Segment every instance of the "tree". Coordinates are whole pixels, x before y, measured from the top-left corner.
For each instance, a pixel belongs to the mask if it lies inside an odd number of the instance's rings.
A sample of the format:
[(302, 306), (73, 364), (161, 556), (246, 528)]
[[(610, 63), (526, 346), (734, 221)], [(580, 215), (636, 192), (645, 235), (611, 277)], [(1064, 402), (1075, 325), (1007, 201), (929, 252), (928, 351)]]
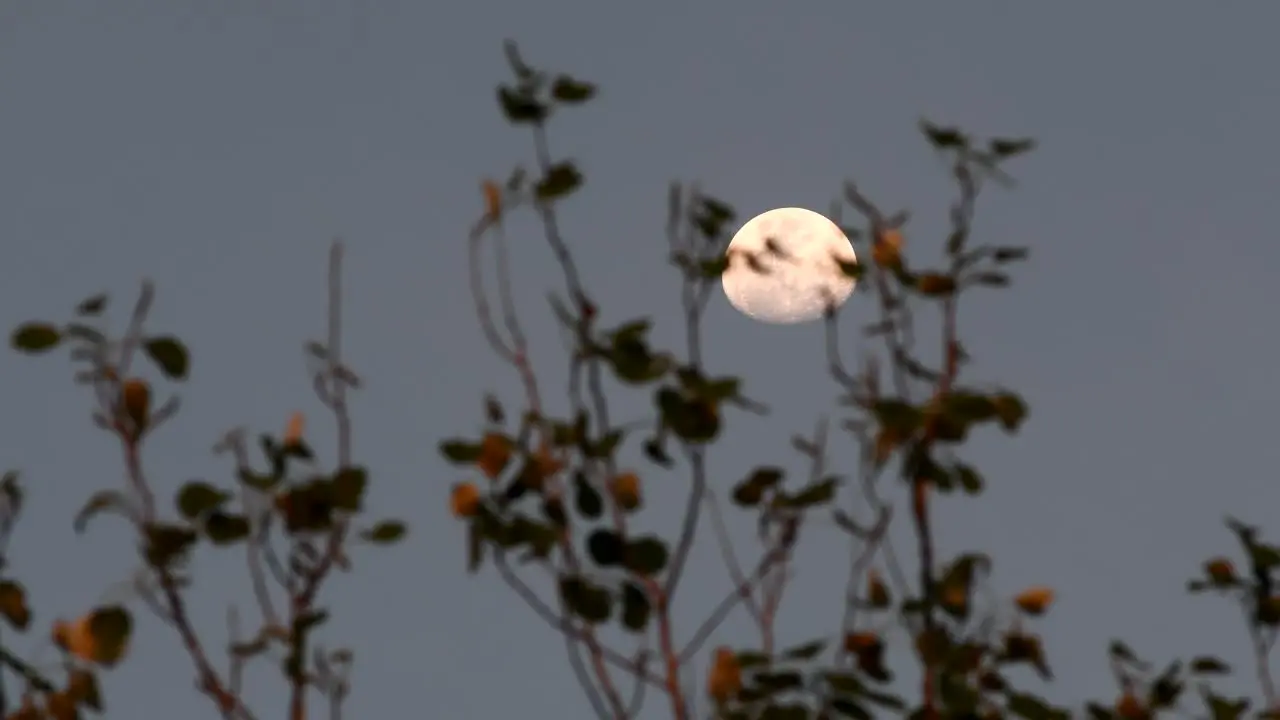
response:
[[(594, 99), (597, 87), (573, 76), (533, 68), (510, 42), (505, 49), (514, 80), (498, 88), (499, 105), (510, 124), (530, 130), (537, 162), (531, 182), (518, 166), (504, 185), (484, 182), (485, 211), (469, 235), (476, 314), (492, 351), (511, 366), (525, 390), (513, 428), (497, 398), (485, 400), (488, 429), (482, 436), (446, 439), (440, 452), (459, 468), (478, 470), (487, 480), (454, 485), (451, 508), (466, 525), (470, 569), (490, 565), (536, 615), (567, 637), (569, 663), (598, 718), (633, 718), (646, 686), (660, 690), (675, 720), (700, 716), (696, 701), (705, 696), (717, 718), (791, 720), (908, 714), (911, 718), (1068, 718), (1071, 712), (1010, 681), (1008, 668), (1027, 665), (1046, 682), (1054, 676), (1034, 621), (1052, 606), (1054, 589), (1033, 586), (1012, 597), (983, 603), (978, 592), (994, 561), (980, 552), (946, 555), (934, 542), (929, 510), (939, 495), (981, 496), (985, 480), (960, 453), (971, 435), (995, 428), (1013, 436), (1029, 415), (1025, 401), (1013, 390), (974, 378), (957, 319), (966, 293), (1008, 287), (1011, 266), (1027, 258), (1028, 248), (983, 245), (971, 232), (977, 201), (987, 184), (1012, 185), (1007, 162), (1034, 149), (1029, 138), (995, 138), (983, 143), (958, 128), (923, 121), (920, 128), (931, 148), (945, 159), (957, 189), (942, 259), (936, 266), (920, 266), (906, 254), (907, 212), (884, 210), (851, 182), (842, 193), (859, 222), (841, 228), (870, 262), (839, 264), (878, 308), (878, 319), (863, 331), (881, 345), (852, 368), (842, 355), (838, 307), (825, 313), (826, 347), (835, 394), (852, 411), (834, 438), (822, 422), (814, 436), (792, 439), (811, 467), (807, 478), (789, 483), (778, 463), (763, 464), (727, 490), (709, 480), (708, 459), (731, 412), (762, 412), (739, 377), (705, 366), (701, 350), (703, 310), (721, 275), (735, 262), (759, 273), (789, 258), (769, 246), (761, 256), (727, 254), (732, 205), (697, 189), (671, 185), (667, 229), (671, 263), (681, 277), (686, 346), (678, 351), (649, 343), (650, 317), (605, 327), (558, 222), (559, 204), (586, 181), (574, 163), (551, 154), (548, 127), (557, 114)], [(507, 275), (503, 217), (526, 207), (534, 212), (564, 277), (551, 307), (572, 342), (568, 416), (557, 417), (544, 399)], [(846, 567), (849, 588), (843, 621), (825, 637), (779, 640), (773, 624), (804, 531), (829, 519), (859, 545)], [(1147, 718), (1175, 711), (1192, 682), (1212, 718), (1240, 718), (1251, 703), (1217, 695), (1208, 681), (1229, 668), (1213, 656), (1172, 663), (1157, 672), (1118, 640), (1108, 654), (1119, 687), (1116, 699), (1085, 704), (1093, 718)], [(1227, 558), (1211, 559), (1188, 589), (1223, 593), (1243, 606), (1256, 647), (1264, 717), (1280, 716), (1266, 661), (1280, 621), (1280, 598), (1271, 587), (1280, 554), (1259, 540), (1255, 529), (1230, 521), (1249, 558), (1248, 580), (1240, 578)], [(703, 514), (708, 516), (733, 582), (720, 606), (687, 638), (674, 638), (669, 615)], [(668, 539), (636, 531), (644, 475), (675, 472), (687, 479), (688, 501), (678, 536)], [(741, 610), (753, 620), (759, 635), (709, 651), (705, 686), (693, 688), (682, 673), (728, 613)], [(723, 529), (721, 490), (738, 509), (756, 516), (763, 547), (757, 559), (743, 564)], [(905, 693), (886, 661), (884, 627), (903, 625), (913, 639), (920, 688)], [(651, 395), (656, 416), (642, 440), (610, 421), (610, 398), (635, 391)], [(826, 450), (833, 441), (856, 442), (861, 460), (852, 481), (827, 468)], [(892, 550), (888, 529), (894, 520), (911, 524), (915, 539), (911, 574)], [(497, 311), (481, 283), (482, 242), (496, 244)], [(651, 466), (641, 473), (620, 469), (616, 454), (627, 442), (639, 442)], [(557, 577), (554, 596), (542, 597), (525, 580), (522, 565), (536, 565)], [(912, 502), (900, 519), (881, 495), (885, 482), (906, 483)], [(600, 639), (602, 629), (615, 622), (636, 636), (633, 650), (612, 648)], [(937, 313), (940, 330), (932, 340), (916, 330), (925, 313)]]
[[(65, 345), (81, 368), (74, 379), (89, 390), (95, 424), (120, 442), (127, 486), (98, 492), (89, 498), (72, 523), (76, 533), (88, 531), (88, 522), (104, 512), (122, 516), (137, 532), (141, 570), (134, 588), (149, 611), (172, 628), (193, 665), (197, 686), (223, 718), (247, 720), (258, 717), (240, 696), (241, 681), (250, 661), (277, 655), (289, 698), (290, 718), (308, 718), (308, 699), (319, 692), (337, 718), (349, 689), (350, 649), (323, 647), (314, 641), (314, 632), (329, 617), (319, 597), (334, 569), (349, 569), (352, 540), (375, 545), (394, 544), (407, 533), (404, 522), (390, 519), (367, 521), (362, 510), (369, 474), (352, 456), (347, 394), (361, 383), (341, 356), (341, 246), (335, 243), (330, 258), (328, 338), (306, 345), (315, 392), (335, 418), (334, 466), (326, 471), (305, 436), (303, 416), (294, 414), (282, 435), (259, 435), (260, 462), (254, 460), (245, 430), (232, 430), (215, 448), (232, 459), (229, 482), (190, 481), (175, 492), (171, 510), (159, 502), (145, 471), (145, 450), (154, 432), (175, 416), (180, 406), (176, 395), (155, 403), (156, 390), (139, 360), (145, 356), (168, 384), (185, 381), (192, 361), (184, 343), (173, 335), (153, 333), (146, 324), (156, 291), (145, 282), (122, 335), (111, 337), (103, 316), (109, 301), (104, 294), (83, 300), (67, 322), (28, 321), (12, 333), (12, 345), (22, 353), (43, 354)], [(21, 683), (16, 703), (0, 692), (0, 713), (15, 720), (76, 718), (83, 709), (105, 710), (96, 674), (125, 658), (134, 618), (123, 605), (93, 608), (75, 620), (52, 622), (52, 638), (63, 654), (63, 677), (49, 677), (6, 650), (0, 661)], [(244, 552), (259, 617), (245, 634), (237, 617), (231, 620), (225, 658), (214, 655), (192, 625), (187, 609), (189, 558), (200, 547)], [(0, 612), (19, 633), (31, 630), (32, 616), (22, 584), (7, 576), (0, 584)], [(0, 538), (8, 539), (24, 498), (15, 472), (0, 481), (4, 513), (0, 517)]]
[[(839, 264), (879, 311), (864, 333), (877, 347), (852, 363), (845, 357), (839, 309), (830, 307), (823, 321), (833, 392), (849, 410), (834, 433), (822, 421), (812, 436), (791, 439), (810, 472), (790, 479), (780, 462), (764, 462), (734, 484), (713, 483), (711, 458), (736, 413), (766, 413), (737, 376), (703, 362), (703, 312), (720, 276), (735, 262), (761, 272), (788, 258), (778, 251), (726, 256), (734, 208), (697, 187), (671, 186), (667, 224), (670, 261), (681, 280), (685, 348), (655, 348), (646, 317), (607, 327), (558, 222), (560, 204), (586, 181), (574, 163), (551, 154), (548, 127), (555, 114), (594, 100), (598, 88), (580, 78), (533, 68), (510, 42), (505, 49), (514, 78), (496, 92), (506, 120), (532, 132), (536, 166), (482, 186), (485, 209), (468, 236), (475, 309), (487, 343), (520, 380), (524, 397), (483, 399), (484, 433), (442, 440), (441, 454), (460, 471), (448, 502), (459, 520), (471, 572), (496, 572), (536, 616), (565, 636), (568, 665), (596, 717), (628, 718), (656, 695), (672, 718), (716, 717), (785, 720), (816, 718), (1067, 718), (1081, 709), (1056, 707), (1009, 674), (1017, 666), (1052, 680), (1050, 654), (1035, 631), (1035, 619), (1051, 610), (1055, 589), (1038, 585), (1005, 599), (982, 591), (994, 559), (982, 553), (950, 553), (935, 545), (930, 512), (940, 496), (980, 497), (986, 480), (962, 455), (970, 436), (995, 431), (1015, 436), (1029, 412), (1016, 391), (977, 378), (958, 325), (962, 297), (1010, 285), (1012, 267), (1029, 256), (1027, 248), (986, 246), (971, 230), (979, 196), (990, 184), (1010, 185), (1007, 163), (1035, 147), (1029, 138), (998, 138), (983, 142), (956, 128), (922, 121), (926, 142), (945, 160), (957, 188), (943, 255), (936, 266), (917, 265), (906, 239), (907, 212), (884, 210), (851, 182), (842, 195), (858, 220), (842, 227), (865, 262)], [(181, 339), (148, 327), (155, 289), (145, 282), (122, 334), (113, 336), (104, 320), (108, 297), (88, 297), (66, 321), (28, 321), (12, 332), (13, 348), (35, 356), (66, 347), (91, 400), (93, 421), (118, 441), (127, 484), (92, 495), (71, 525), (78, 533), (103, 512), (121, 516), (136, 531), (141, 572), (135, 589), (148, 611), (172, 628), (206, 700), (222, 718), (257, 718), (239, 692), (249, 662), (277, 654), (293, 720), (314, 716), (317, 693), (337, 718), (349, 689), (350, 651), (323, 647), (314, 634), (328, 617), (320, 598), (335, 568), (348, 568), (354, 544), (392, 545), (407, 533), (400, 519), (367, 519), (362, 505), (371, 477), (352, 455), (347, 395), (361, 384), (342, 354), (340, 244), (330, 255), (328, 338), (305, 345), (315, 392), (336, 420), (330, 464), (322, 463), (297, 414), (279, 435), (261, 434), (255, 459), (246, 430), (231, 431), (217, 445), (231, 459), (228, 482), (190, 481), (167, 504), (157, 499), (144, 467), (153, 432), (178, 414), (176, 395), (156, 403), (159, 389), (185, 381), (193, 359)], [(51, 675), (0, 646), (0, 717), (70, 719), (106, 707), (97, 675), (126, 658), (134, 617), (123, 605), (97, 606), (70, 620), (37, 619), (23, 586), (0, 562), (0, 614), (17, 633), (46, 627), (62, 654), (59, 672)], [(507, 265), (504, 217), (532, 210), (562, 273), (551, 308), (569, 339), (570, 385), (561, 416), (534, 371)], [(1218, 658), (1203, 656), (1154, 668), (1117, 639), (1107, 653), (1118, 684), (1115, 697), (1081, 704), (1092, 718), (1154, 718), (1192, 710), (1216, 718), (1241, 718), (1255, 703), (1218, 694), (1211, 681), (1231, 669)], [(1274, 588), (1280, 548), (1262, 542), (1258, 529), (1228, 521), (1244, 552), (1244, 572), (1225, 556), (1208, 559), (1187, 588), (1226, 596), (1244, 610), (1260, 687), (1259, 717), (1280, 717), (1268, 659), (1280, 622), (1280, 594)], [(796, 557), (824, 523), (851, 540), (843, 618), (822, 638), (779, 638), (774, 625)], [(193, 628), (186, 611), (192, 553), (243, 551), (259, 617), (246, 633), (233, 622), (225, 657)], [(709, 528), (733, 581), (718, 606), (693, 632), (678, 638), (671, 621), (692, 546)], [(644, 486), (657, 473), (685, 478), (689, 492), (679, 532), (669, 538), (642, 531)], [(755, 519), (762, 550), (748, 561), (724, 531), (726, 502)], [(0, 476), (0, 558), (23, 507), (24, 494), (16, 472)], [(647, 395), (655, 412), (644, 432), (611, 420), (610, 405), (622, 393)], [(757, 632), (728, 646), (706, 647), (713, 632), (731, 613), (748, 616)], [(913, 668), (893, 667), (885, 654), (891, 626), (908, 630)], [(828, 466), (834, 442), (855, 443), (860, 461), (849, 478)], [(495, 243), (496, 301), (481, 283), (486, 241)], [(888, 483), (904, 483), (912, 502), (899, 511), (884, 498)], [(895, 553), (889, 530), (896, 522), (910, 525), (914, 544)], [(617, 459), (625, 447), (642, 447), (647, 467), (628, 470)], [(548, 570), (555, 590), (541, 594), (527, 576)], [(611, 626), (630, 634), (630, 647), (616, 647), (603, 637)], [(936, 315), (939, 332), (930, 340), (918, 319)], [(695, 663), (707, 670), (695, 685), (685, 670)]]

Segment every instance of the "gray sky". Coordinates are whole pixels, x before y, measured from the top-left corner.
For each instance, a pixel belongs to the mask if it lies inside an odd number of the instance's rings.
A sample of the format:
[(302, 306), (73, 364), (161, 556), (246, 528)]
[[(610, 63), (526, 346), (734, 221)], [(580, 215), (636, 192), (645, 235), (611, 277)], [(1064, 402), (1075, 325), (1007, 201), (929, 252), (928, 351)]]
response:
[[(66, 314), (83, 296), (109, 289), (121, 305), (144, 275), (159, 282), (154, 328), (181, 332), (195, 354), (183, 415), (153, 440), (147, 465), (158, 486), (173, 489), (189, 477), (230, 478), (208, 447), (233, 424), (278, 433), (292, 409), (308, 411), (317, 446), (329, 431), (303, 373), (301, 342), (322, 333), (325, 248), (337, 234), (349, 240), (349, 358), (369, 383), (355, 401), (358, 454), (373, 468), (372, 511), (411, 520), (412, 538), (394, 550), (357, 552), (356, 572), (330, 585), (335, 618), (324, 637), (354, 645), (358, 660), (352, 718), (426, 704), (436, 718), (581, 717), (587, 713), (563, 659), (563, 645), (489, 573), (464, 575), (462, 528), (447, 515), (445, 494), (458, 475), (436, 456), (438, 438), (478, 429), (480, 394), (492, 389), (515, 401), (518, 387), (481, 344), (464, 285), (464, 232), (480, 210), (478, 180), (532, 159), (528, 133), (507, 128), (494, 104), (494, 84), (507, 76), (500, 40), (515, 36), (532, 63), (574, 72), (603, 86), (600, 100), (555, 122), (552, 151), (579, 159), (589, 185), (562, 207), (566, 232), (609, 323), (652, 312), (663, 343), (681, 338), (661, 231), (668, 180), (695, 179), (749, 216), (782, 204), (825, 210), (849, 177), (887, 207), (915, 210), (907, 240), (921, 253), (939, 245), (951, 187), (915, 129), (921, 114), (984, 134), (1035, 135), (1043, 148), (1015, 166), (1020, 188), (983, 197), (978, 230), (988, 242), (1033, 246), (1012, 290), (973, 300), (963, 326), (981, 379), (999, 379), (1026, 393), (1033, 415), (1019, 438), (983, 437), (969, 456), (983, 468), (991, 488), (983, 501), (948, 500), (938, 512), (944, 550), (991, 549), (1000, 591), (1046, 582), (1060, 588), (1060, 602), (1040, 627), (1061, 680), (1049, 692), (1060, 700), (1112, 695), (1104, 659), (1107, 639), (1120, 634), (1155, 660), (1206, 650), (1246, 659), (1237, 613), (1181, 590), (1203, 556), (1232, 546), (1221, 520), (1227, 511), (1261, 524), (1278, 499), (1273, 409), (1280, 404), (1268, 296), (1280, 264), (1273, 226), (1280, 165), (1280, 56), (1273, 39), (1280, 6), (1263, 3), (1066, 4), (672, 3), (503, 2), (40, 2), (11, 0), (0, 9), (0, 326)], [(76, 539), (69, 519), (90, 492), (122, 482), (117, 448), (87, 421), (88, 397), (71, 383), (66, 359), (40, 362), (0, 353), (0, 465), (22, 468), (31, 490), (30, 511), (16, 538), (15, 569), (32, 590), (41, 625), (114, 595), (135, 564), (127, 531), (107, 517)], [(714, 371), (743, 374), (753, 395), (775, 407), (772, 417), (735, 416), (712, 465), (718, 489), (765, 461), (800, 467), (786, 440), (831, 407), (817, 326), (781, 328), (749, 323), (716, 298), (710, 312), (707, 359)], [(173, 634), (144, 618), (130, 661), (105, 680), (113, 717), (211, 717)], [(846, 547), (831, 534), (813, 533), (782, 626), (796, 642), (834, 629)], [(543, 296), (558, 276), (527, 217), (511, 225), (518, 279), (540, 366), (555, 383), (562, 355)], [(211, 642), (221, 639), (227, 603), (249, 600), (238, 553), (199, 556), (197, 620)], [(710, 537), (696, 550), (678, 621), (685, 634), (728, 587)], [(649, 524), (671, 529), (686, 480), (645, 469)], [(264, 663), (249, 690), (265, 718), (282, 714), (277, 671)], [(52, 662), (44, 629), (4, 643)], [(619, 403), (623, 418), (640, 418), (648, 399)], [(853, 296), (848, 323), (867, 316), (865, 297)], [(645, 717), (666, 715), (655, 695)], [(738, 622), (715, 639), (732, 643)]]

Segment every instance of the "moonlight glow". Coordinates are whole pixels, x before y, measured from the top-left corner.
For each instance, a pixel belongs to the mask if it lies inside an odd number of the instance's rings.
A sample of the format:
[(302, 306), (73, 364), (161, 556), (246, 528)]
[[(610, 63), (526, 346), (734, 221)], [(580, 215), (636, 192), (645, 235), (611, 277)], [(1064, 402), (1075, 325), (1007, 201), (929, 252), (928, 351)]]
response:
[[(729, 244), (730, 267), (722, 276), (723, 289), (730, 303), (747, 316), (768, 323), (789, 324), (811, 321), (821, 317), (829, 302), (839, 307), (850, 295), (854, 287), (854, 280), (844, 275), (832, 256), (851, 262), (856, 260), (853, 248), (841, 230), (825, 216), (805, 209), (791, 207), (771, 210), (755, 217), (742, 226)], [(746, 257), (748, 253), (755, 257), (758, 265), (769, 272), (762, 274), (752, 268)], [(771, 237), (779, 253), (771, 252), (766, 244)]]

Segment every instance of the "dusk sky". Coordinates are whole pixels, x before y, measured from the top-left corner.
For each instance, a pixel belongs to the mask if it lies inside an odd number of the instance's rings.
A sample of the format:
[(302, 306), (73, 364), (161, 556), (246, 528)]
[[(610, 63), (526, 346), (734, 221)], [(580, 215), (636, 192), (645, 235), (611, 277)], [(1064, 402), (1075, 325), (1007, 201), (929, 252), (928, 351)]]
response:
[[(740, 222), (778, 205), (827, 211), (849, 179), (889, 210), (910, 209), (909, 254), (922, 262), (939, 257), (953, 187), (916, 127), (921, 116), (983, 135), (1035, 136), (1041, 148), (1010, 166), (1019, 186), (982, 196), (976, 230), (979, 241), (1032, 248), (1011, 289), (974, 295), (961, 320), (974, 382), (1001, 382), (1025, 394), (1032, 415), (1017, 437), (984, 432), (964, 455), (986, 474), (987, 494), (940, 501), (937, 533), (943, 557), (975, 549), (993, 553), (997, 593), (1045, 583), (1059, 590), (1051, 615), (1037, 623), (1058, 679), (1044, 691), (1070, 705), (1116, 694), (1105, 659), (1108, 640), (1120, 636), (1156, 663), (1209, 651), (1239, 663), (1237, 690), (1257, 695), (1240, 614), (1225, 603), (1185, 595), (1184, 584), (1207, 556), (1236, 549), (1222, 519), (1232, 513), (1280, 540), (1275, 361), (1276, 203), (1280, 187), (1279, 5), (1264, 3), (949, 3), (765, 2), (684, 3), (158, 0), (8, 0), (0, 9), (0, 329), (34, 318), (65, 320), (81, 298), (108, 290), (117, 330), (142, 277), (158, 284), (152, 328), (185, 337), (195, 358), (180, 415), (149, 441), (146, 469), (164, 498), (192, 477), (231, 483), (231, 467), (209, 449), (229, 427), (279, 433), (293, 410), (307, 413), (309, 440), (331, 461), (333, 428), (311, 391), (301, 347), (323, 335), (325, 252), (335, 236), (347, 241), (347, 359), (367, 384), (353, 399), (357, 457), (371, 469), (370, 514), (406, 519), (411, 535), (397, 547), (353, 549), (354, 572), (333, 577), (324, 597), (334, 615), (319, 639), (354, 648), (357, 664), (347, 718), (405, 716), (460, 720), (590, 716), (557, 637), (487, 569), (466, 575), (463, 525), (448, 515), (448, 487), (468, 476), (439, 458), (439, 439), (480, 431), (484, 392), (518, 406), (519, 383), (482, 342), (465, 281), (466, 232), (482, 210), (479, 182), (533, 162), (530, 134), (503, 121), (493, 89), (509, 77), (501, 41), (516, 38), (531, 64), (599, 83), (599, 99), (553, 120), (552, 154), (577, 159), (588, 184), (559, 207), (564, 230), (607, 325), (651, 314), (655, 342), (680, 351), (684, 336), (663, 231), (668, 182), (693, 181), (737, 207)], [(139, 623), (129, 660), (103, 678), (111, 718), (215, 717), (176, 638), (128, 592), (138, 561), (126, 524), (105, 515), (76, 537), (70, 519), (92, 492), (124, 483), (118, 445), (89, 422), (90, 400), (64, 356), (34, 359), (5, 350), (0, 358), (0, 468), (21, 469), (30, 500), (12, 548), (11, 571), (29, 587), (37, 620), (27, 636), (0, 631), (3, 646), (56, 670), (48, 623), (111, 600), (128, 602)], [(759, 463), (804, 470), (788, 439), (838, 409), (823, 359), (821, 324), (775, 327), (742, 318), (717, 294), (709, 307), (705, 358), (711, 373), (743, 375), (746, 393), (772, 407), (767, 418), (732, 412), (709, 463), (719, 494)], [(516, 288), (547, 394), (563, 412), (564, 347), (545, 297), (562, 286), (548, 248), (527, 210), (509, 222)], [(833, 530), (815, 527), (806, 540), (779, 626), (785, 643), (836, 631), (849, 547)], [(202, 551), (193, 562), (195, 620), (219, 663), (229, 604), (256, 620), (242, 553)], [(678, 599), (676, 634), (687, 637), (730, 587), (711, 535), (703, 534)], [(689, 480), (642, 463), (633, 440), (622, 459), (641, 472), (647, 500), (640, 524), (666, 534), (676, 528)], [(251, 667), (247, 697), (263, 719), (285, 715), (278, 666), (265, 660)], [(845, 307), (846, 351), (860, 350), (856, 327), (871, 318), (870, 297), (856, 292)], [(652, 405), (643, 391), (616, 392), (618, 420), (647, 420)], [(739, 615), (711, 643), (749, 645), (757, 641)], [(739, 557), (754, 559), (750, 517), (734, 515)], [(853, 446), (841, 435), (835, 469), (852, 474)], [(651, 692), (642, 719), (669, 718), (668, 705)], [(706, 657), (687, 671), (701, 700)], [(913, 549), (905, 524), (895, 535), (901, 555)], [(625, 652), (633, 640), (614, 632), (607, 638)]]

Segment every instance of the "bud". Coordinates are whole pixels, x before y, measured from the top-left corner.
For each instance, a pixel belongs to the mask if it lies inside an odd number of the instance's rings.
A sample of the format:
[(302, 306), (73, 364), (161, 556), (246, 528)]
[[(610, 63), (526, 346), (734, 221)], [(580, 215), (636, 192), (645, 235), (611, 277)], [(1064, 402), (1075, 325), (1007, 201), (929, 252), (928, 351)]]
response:
[(480, 494), (478, 489), (473, 483), (465, 482), (454, 485), (451, 495), (451, 510), (455, 516), (461, 518), (472, 517), (478, 513), (480, 505)]
[(1054, 599), (1053, 590), (1047, 587), (1038, 586), (1026, 589), (1014, 599), (1018, 608), (1029, 615), (1036, 616), (1043, 614)]
[(610, 486), (611, 492), (616, 503), (625, 510), (630, 511), (639, 507), (641, 501), (639, 477), (633, 472), (625, 472), (614, 478)]
[(149, 386), (146, 381), (136, 378), (130, 378), (123, 383), (121, 391), (122, 405), (125, 414), (132, 423), (135, 435), (141, 435), (146, 428), (149, 420), (151, 393)]
[(487, 433), (481, 441), (480, 453), (476, 463), (485, 476), (492, 480), (497, 478), (506, 466), (512, 454), (512, 442), (503, 435), (496, 433)]

